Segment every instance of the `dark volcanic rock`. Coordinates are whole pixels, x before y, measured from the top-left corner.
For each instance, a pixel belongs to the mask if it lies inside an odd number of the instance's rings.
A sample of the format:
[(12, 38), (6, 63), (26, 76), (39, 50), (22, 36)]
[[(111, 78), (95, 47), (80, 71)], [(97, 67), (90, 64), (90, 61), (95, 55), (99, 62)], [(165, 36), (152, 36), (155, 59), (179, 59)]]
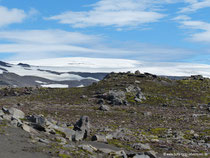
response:
[(9, 64), (5, 62), (0, 61), (0, 66), (7, 67), (11, 67), (10, 64)]
[(19, 63), (18, 65), (20, 66), (29, 68), (31, 66), (29, 64)]

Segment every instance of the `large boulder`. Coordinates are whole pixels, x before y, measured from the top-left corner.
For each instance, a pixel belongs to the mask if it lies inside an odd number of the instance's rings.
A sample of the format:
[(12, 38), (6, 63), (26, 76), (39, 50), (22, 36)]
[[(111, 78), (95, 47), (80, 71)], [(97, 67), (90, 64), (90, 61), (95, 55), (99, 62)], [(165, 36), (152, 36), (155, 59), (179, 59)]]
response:
[(94, 135), (92, 138), (92, 141), (105, 142), (107, 142), (107, 140), (106, 136), (100, 135), (96, 135), (98, 134)]
[(75, 133), (76, 134), (72, 135), (72, 141), (81, 141), (85, 139), (86, 137), (87, 139), (87, 135), (85, 131), (75, 131)]
[(115, 91), (111, 90), (111, 92), (110, 90), (107, 96), (107, 100), (109, 100), (112, 105), (127, 105), (126, 97), (125, 92), (118, 90), (120, 91)]
[(75, 139), (79, 137), (81, 137), (81, 132), (83, 136), (83, 139), (87, 138), (88, 134), (89, 136), (90, 128), (90, 121), (88, 116), (83, 116), (75, 123), (74, 128), (73, 130), (76, 131)]
[(25, 117), (29, 120), (27, 121), (30, 121), (32, 127), (36, 129), (37, 130), (42, 131), (46, 131), (45, 126), (46, 128), (46, 120), (43, 116), (39, 115), (33, 115)]
[(18, 109), (14, 108), (10, 108), (8, 111), (10, 115), (11, 115), (13, 119), (24, 119), (25, 117), (25, 113)]
[(30, 122), (38, 124), (42, 126), (44, 126), (46, 122), (46, 120), (43, 116), (39, 115), (30, 115), (32, 116), (28, 116), (27, 118)]

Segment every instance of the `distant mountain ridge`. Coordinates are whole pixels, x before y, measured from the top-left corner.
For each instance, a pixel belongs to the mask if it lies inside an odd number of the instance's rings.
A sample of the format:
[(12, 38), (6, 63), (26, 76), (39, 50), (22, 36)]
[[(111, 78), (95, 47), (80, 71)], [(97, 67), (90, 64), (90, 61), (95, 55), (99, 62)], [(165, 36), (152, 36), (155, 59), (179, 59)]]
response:
[(58, 58), (46, 59), (23, 61), (14, 61), (6, 62), (0, 61), (0, 86), (29, 87), (33, 86), (48, 87), (57, 88), (80, 87), (87, 86), (93, 83), (103, 79), (106, 75), (112, 72), (127, 72), (129, 71), (134, 72), (139, 69), (142, 73), (148, 72), (160, 76), (166, 77), (173, 80), (177, 80), (185, 78), (192, 75), (202, 75), (205, 77), (210, 77), (210, 66), (206, 65), (185, 63), (155, 63), (140, 62), (135, 60), (119, 59), (98, 58), (70, 57), (64, 58)]
[(21, 63), (17, 64), (11, 64), (1, 61), (0, 62), (0, 86), (24, 87), (30, 87), (39, 86), (44, 87), (59, 88), (78, 87), (87, 86), (93, 83), (103, 79), (107, 74), (108, 73), (93, 73), (71, 72), (58, 72), (49, 70), (45, 70), (40, 67), (32, 66), (28, 64)]

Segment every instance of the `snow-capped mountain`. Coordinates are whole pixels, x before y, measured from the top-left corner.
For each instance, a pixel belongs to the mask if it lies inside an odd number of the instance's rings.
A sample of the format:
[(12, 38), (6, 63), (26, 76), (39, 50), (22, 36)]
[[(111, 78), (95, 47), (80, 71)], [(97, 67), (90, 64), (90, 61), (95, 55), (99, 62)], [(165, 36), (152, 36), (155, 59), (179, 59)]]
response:
[[(102, 79), (108, 74), (106, 73), (93, 73), (87, 72), (89, 73), (75, 72), (53, 71), (41, 66), (32, 66), (28, 64), (20, 63), (16, 64), (12, 64), (0, 61), (0, 86), (15, 86), (13, 87), (36, 86), (47, 87), (58, 88), (79, 87), (81, 87), (89, 85)], [(50, 67), (50, 69), (56, 69), (56, 67)]]
[(0, 62), (0, 85), (23, 86), (31, 86), (54, 87), (59, 87), (63, 88), (70, 87), (80, 87), (89, 85), (102, 79), (110, 72), (123, 72), (140, 70), (142, 72), (147, 72), (158, 75), (171, 76), (179, 76), (202, 75), (205, 77), (210, 77), (210, 65), (199, 64), (185, 63), (166, 63), (144, 62), (140, 62), (135, 60), (117, 59), (93, 58), (88, 58), (76, 57), (72, 58), (66, 57), (68, 58), (60, 58), (44, 59), (36, 60), (16, 61)]

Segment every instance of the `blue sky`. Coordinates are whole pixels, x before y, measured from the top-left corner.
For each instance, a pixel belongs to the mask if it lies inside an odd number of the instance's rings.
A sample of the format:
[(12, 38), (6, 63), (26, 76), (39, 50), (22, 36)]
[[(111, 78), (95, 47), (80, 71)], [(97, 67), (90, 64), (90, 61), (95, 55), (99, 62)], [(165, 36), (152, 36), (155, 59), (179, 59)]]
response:
[(0, 60), (18, 60), (61, 57), (93, 57), (134, 59), (143, 61), (166, 62), (188, 62), (210, 64), (210, 0), (84, 0), (29, 0), (0, 0)]

